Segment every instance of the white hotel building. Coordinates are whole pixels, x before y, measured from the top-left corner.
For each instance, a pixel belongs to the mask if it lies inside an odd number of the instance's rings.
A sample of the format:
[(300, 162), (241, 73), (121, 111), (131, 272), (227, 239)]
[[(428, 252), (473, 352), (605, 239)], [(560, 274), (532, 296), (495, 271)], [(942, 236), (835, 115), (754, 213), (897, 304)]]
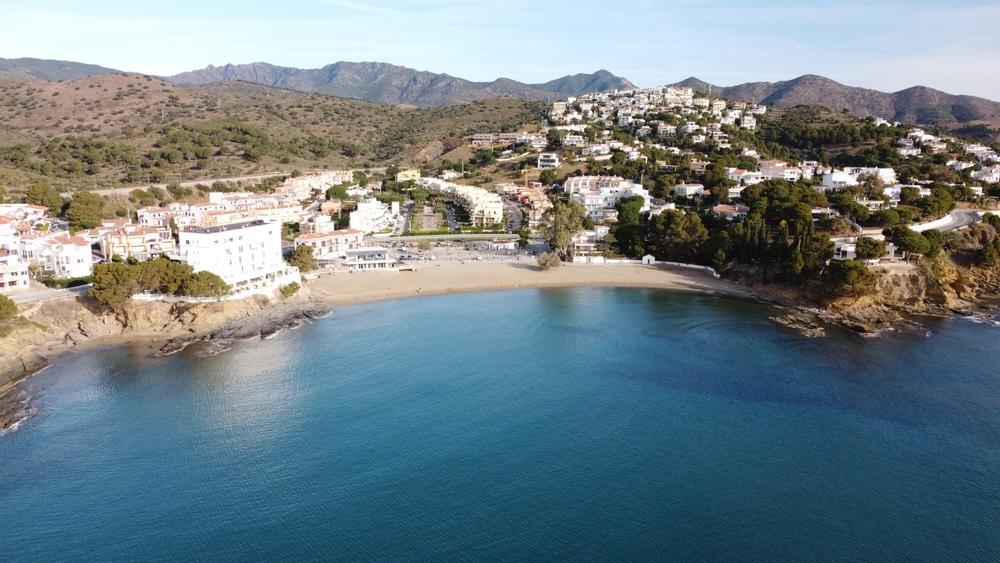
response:
[(276, 222), (252, 221), (250, 222), (208, 227), (195, 227), (182, 230), (179, 234), (179, 259), (193, 267), (195, 271), (208, 271), (221, 277), (231, 288), (234, 293), (270, 293), (279, 286), (301, 281), (298, 269), (287, 265), (282, 257), (281, 224)]

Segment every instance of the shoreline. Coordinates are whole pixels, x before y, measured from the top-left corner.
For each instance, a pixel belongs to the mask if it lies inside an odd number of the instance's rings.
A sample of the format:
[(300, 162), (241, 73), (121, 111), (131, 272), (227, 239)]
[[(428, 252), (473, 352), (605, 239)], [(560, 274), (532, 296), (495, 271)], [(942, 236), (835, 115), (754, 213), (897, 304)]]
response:
[(759, 301), (760, 296), (750, 289), (727, 281), (716, 279), (704, 272), (675, 267), (631, 264), (597, 265), (568, 264), (546, 271), (541, 271), (533, 264), (525, 262), (480, 263), (457, 263), (429, 264), (412, 271), (398, 271), (353, 273), (345, 272), (321, 273), (304, 284), (311, 296), (330, 307), (414, 297), (521, 289), (548, 289), (578, 287), (624, 287), (671, 290), (725, 295)]
[[(73, 352), (108, 346), (133, 346), (152, 357), (176, 354), (194, 344), (203, 343), (209, 346), (203, 353), (211, 355), (225, 352), (238, 342), (271, 338), (283, 330), (296, 328), (329, 315), (338, 307), (417, 297), (524, 289), (552, 289), (578, 287), (613, 287), (675, 291), (725, 296), (770, 305), (780, 312), (770, 320), (807, 337), (825, 336), (824, 325), (854, 330), (851, 326), (821, 312), (735, 282), (718, 279), (703, 271), (672, 266), (628, 264), (587, 265), (568, 264), (543, 272), (532, 262), (428, 263), (412, 271), (358, 272), (321, 272), (306, 279), (300, 294), (285, 300), (262, 300), (251, 298), (231, 303), (229, 307), (216, 304), (182, 306), (180, 312), (163, 303), (142, 304), (135, 307), (145, 325), (126, 323), (109, 332), (94, 334), (79, 328), (56, 333), (46, 331), (46, 338), (33, 345), (34, 361), (15, 372), (8, 370), (6, 380), (0, 386), (0, 434), (31, 416), (30, 405), (17, 411), (15, 405), (27, 405), (22, 384), (51, 365), (53, 361)], [(94, 318), (108, 325), (108, 315)], [(157, 315), (142, 307), (160, 308)], [(171, 319), (166, 325), (159, 325), (163, 317)]]
[[(541, 271), (531, 261), (518, 262), (448, 263), (428, 264), (413, 271), (359, 272), (323, 272), (305, 282), (300, 295), (287, 300), (273, 301), (248, 312), (246, 307), (221, 313), (221, 321), (205, 329), (177, 326), (171, 329), (151, 323), (144, 328), (121, 326), (103, 334), (92, 334), (75, 326), (45, 332), (45, 337), (29, 346), (33, 355), (21, 360), (19, 369), (8, 370), (0, 387), (0, 402), (8, 401), (21, 383), (49, 367), (55, 359), (70, 353), (105, 346), (141, 346), (151, 355), (167, 355), (176, 353), (197, 342), (231, 342), (273, 337), (276, 332), (328, 315), (337, 307), (413, 297), (507, 290), (582, 287), (629, 287), (707, 293), (760, 301), (760, 297), (748, 288), (715, 278), (704, 272), (674, 267), (630, 264), (602, 265), (582, 265), (566, 264), (548, 271)], [(34, 307), (25, 314), (31, 318), (39, 308)], [(251, 306), (255, 298), (248, 298), (241, 302)]]

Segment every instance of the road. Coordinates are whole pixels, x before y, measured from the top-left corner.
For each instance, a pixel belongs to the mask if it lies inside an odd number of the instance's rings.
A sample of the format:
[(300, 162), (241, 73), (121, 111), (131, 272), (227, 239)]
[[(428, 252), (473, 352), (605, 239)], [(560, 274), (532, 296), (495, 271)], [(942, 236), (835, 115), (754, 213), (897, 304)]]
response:
[(523, 214), (519, 206), (514, 202), (504, 199), (503, 201), (505, 209), (509, 216), (509, 220), (508, 227), (512, 232), (516, 232), (520, 227), (523, 221)]
[[(936, 220), (918, 224), (910, 225), (910, 229), (918, 232), (922, 232), (934, 229), (943, 232), (949, 232), (965, 228), (982, 220), (982, 215), (983, 211), (971, 209), (958, 209), (953, 211), (946, 216)], [(881, 228), (865, 228), (859, 235), (877, 240), (885, 240)], [(850, 241), (857, 237), (850, 237), (838, 237), (831, 240), (836, 241)]]
[(87, 292), (92, 285), (87, 285), (64, 289), (55, 289), (42, 286), (12, 293), (7, 295), (18, 305), (23, 305), (45, 301), (68, 298), (74, 298)]
[(432, 241), (480, 240), (491, 240), (499, 238), (511, 238), (512, 235), (505, 233), (486, 233), (482, 234), (462, 233), (454, 234), (428, 235), (399, 236), (387, 237), (372, 237), (366, 238), (365, 243), (369, 243), (377, 245), (389, 242)]
[[(254, 181), (279, 176), (290, 176), (291, 171), (275, 171), (267, 173), (249, 175), (201, 179), (179, 182), (180, 187), (192, 187), (199, 184), (210, 185), (215, 182), (245, 181), (249, 180)], [(168, 183), (149, 183), (151, 184), (135, 185), (117, 188), (113, 188), (89, 190), (92, 193), (108, 196), (113, 195), (129, 195), (132, 190), (139, 189), (147, 190), (152, 187), (157, 187), (162, 189), (166, 189)], [(368, 172), (383, 173), (387, 169), (383, 167), (367, 169)], [(314, 170), (312, 171), (303, 171), (304, 175), (316, 174), (327, 170)], [(72, 192), (66, 192), (61, 195), (66, 197), (70, 197)], [(366, 169), (352, 169), (352, 172), (359, 171), (365, 172)]]
[(953, 211), (947, 216), (938, 220), (911, 226), (912, 230), (919, 232), (935, 229), (944, 232), (948, 232), (964, 228), (981, 221), (980, 211), (968, 209), (959, 209)]

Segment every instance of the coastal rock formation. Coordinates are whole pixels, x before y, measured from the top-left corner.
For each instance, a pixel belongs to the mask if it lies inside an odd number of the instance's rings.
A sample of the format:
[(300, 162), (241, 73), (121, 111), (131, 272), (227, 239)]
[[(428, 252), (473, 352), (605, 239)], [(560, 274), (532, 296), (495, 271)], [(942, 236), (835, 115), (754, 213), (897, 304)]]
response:
[(0, 432), (25, 416), (27, 406), (23, 397), (13, 391), (17, 383), (47, 366), (51, 358), (83, 345), (118, 344), (143, 340), (156, 341), (161, 353), (177, 351), (196, 341), (228, 341), (252, 338), (266, 338), (285, 328), (296, 326), (307, 320), (326, 314), (327, 308), (303, 295), (275, 304), (264, 297), (214, 303), (188, 304), (153, 302), (135, 302), (125, 311), (119, 314), (98, 310), (86, 299), (51, 301), (27, 307), (21, 314), (28, 322), (0, 340)]

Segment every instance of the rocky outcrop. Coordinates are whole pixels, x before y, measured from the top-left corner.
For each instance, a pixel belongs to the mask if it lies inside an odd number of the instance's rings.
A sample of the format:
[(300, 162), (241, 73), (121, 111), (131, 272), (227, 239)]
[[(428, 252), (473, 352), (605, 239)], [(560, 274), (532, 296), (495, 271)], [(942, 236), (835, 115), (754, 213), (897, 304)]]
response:
[(903, 265), (879, 271), (874, 291), (862, 297), (838, 299), (827, 303), (816, 303), (809, 300), (800, 289), (784, 287), (777, 289), (758, 288), (761, 293), (785, 308), (785, 313), (772, 319), (778, 323), (811, 336), (818, 336), (823, 324), (835, 325), (864, 335), (876, 335), (884, 331), (906, 326), (918, 326), (919, 317), (980, 316), (989, 306), (988, 299), (1000, 293), (1000, 268), (983, 269), (961, 267), (946, 255), (932, 259), (925, 259), (918, 264)]
[(50, 359), (85, 344), (119, 344), (140, 339), (150, 339), (160, 343), (157, 347), (162, 354), (179, 351), (192, 342), (212, 341), (222, 348), (235, 340), (270, 337), (282, 329), (295, 326), (328, 313), (328, 308), (303, 294), (277, 303), (260, 297), (236, 301), (196, 304), (177, 304), (154, 302), (133, 302), (127, 310), (119, 314), (98, 310), (85, 298), (47, 302), (31, 306), (21, 312), (25, 322), (0, 341), (0, 431), (10, 426), (26, 414), (30, 407), (14, 389), (18, 382), (49, 365)]

